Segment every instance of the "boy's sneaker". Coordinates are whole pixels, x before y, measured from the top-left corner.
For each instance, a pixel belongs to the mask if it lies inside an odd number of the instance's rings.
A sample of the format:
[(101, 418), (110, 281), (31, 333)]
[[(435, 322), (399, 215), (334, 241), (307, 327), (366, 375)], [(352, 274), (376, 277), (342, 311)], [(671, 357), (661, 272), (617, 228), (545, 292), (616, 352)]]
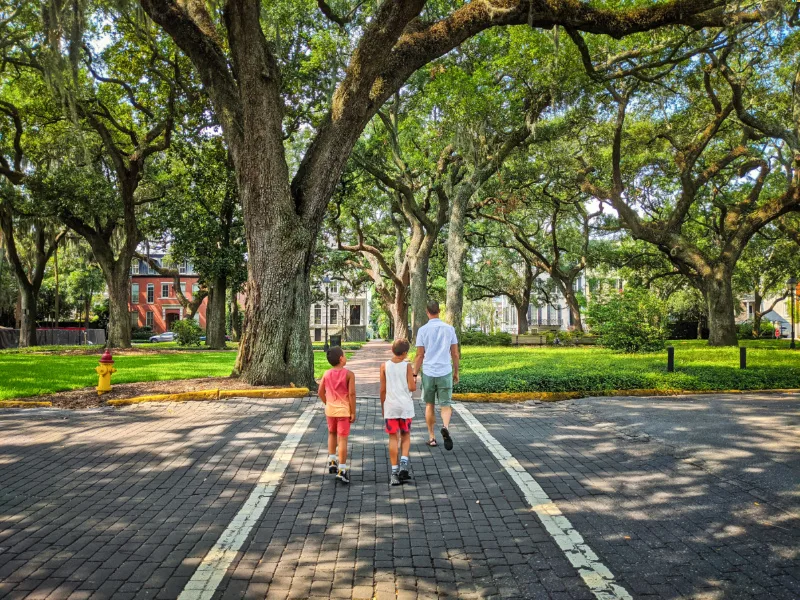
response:
[(401, 482), (398, 472), (392, 472), (391, 474), (390, 481), (390, 485), (393, 486), (398, 486), (402, 484), (402, 480)]
[(400, 467), (398, 473), (398, 477), (401, 482), (408, 481), (411, 477), (409, 471), (408, 463), (401, 462)]
[(348, 484), (350, 483), (349, 474), (348, 470), (339, 470), (336, 479), (340, 481), (344, 484)]
[(447, 427), (442, 427), (441, 432), (444, 439), (444, 446), (446, 450), (451, 451), (453, 448), (453, 441), (451, 436)]
[(336, 474), (338, 471), (338, 461), (334, 459), (333, 459), (329, 461), (328, 468), (328, 473), (332, 474)]

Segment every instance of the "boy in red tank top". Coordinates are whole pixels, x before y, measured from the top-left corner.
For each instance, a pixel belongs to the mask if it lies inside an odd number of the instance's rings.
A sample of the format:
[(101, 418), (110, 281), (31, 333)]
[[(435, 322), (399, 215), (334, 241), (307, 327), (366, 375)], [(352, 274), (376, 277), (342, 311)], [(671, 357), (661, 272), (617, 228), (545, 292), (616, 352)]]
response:
[(345, 484), (350, 483), (347, 461), (347, 445), (350, 428), (356, 417), (356, 404), (355, 377), (353, 373), (345, 368), (347, 360), (345, 354), (339, 346), (330, 349), (327, 353), (327, 360), (333, 367), (324, 374), (319, 386), (318, 394), (324, 404), (328, 427), (328, 473), (337, 473), (337, 480)]

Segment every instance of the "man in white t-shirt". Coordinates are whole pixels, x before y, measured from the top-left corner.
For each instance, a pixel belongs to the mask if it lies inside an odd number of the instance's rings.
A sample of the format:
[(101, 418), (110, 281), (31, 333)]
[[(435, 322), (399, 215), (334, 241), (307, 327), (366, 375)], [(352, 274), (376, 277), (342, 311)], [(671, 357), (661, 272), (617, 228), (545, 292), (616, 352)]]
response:
[(452, 386), (459, 381), (459, 351), (455, 328), (439, 319), (440, 308), (437, 301), (429, 301), (426, 308), (429, 321), (417, 331), (416, 338), (417, 351), (413, 370), (415, 378), (422, 370), (423, 397), (426, 404), (426, 422), (429, 432), (428, 446), (437, 446), (434, 431), (436, 421), (434, 405), (439, 404), (443, 423), (442, 432), (445, 449), (452, 450), (453, 441), (449, 431), (449, 425), (452, 413)]

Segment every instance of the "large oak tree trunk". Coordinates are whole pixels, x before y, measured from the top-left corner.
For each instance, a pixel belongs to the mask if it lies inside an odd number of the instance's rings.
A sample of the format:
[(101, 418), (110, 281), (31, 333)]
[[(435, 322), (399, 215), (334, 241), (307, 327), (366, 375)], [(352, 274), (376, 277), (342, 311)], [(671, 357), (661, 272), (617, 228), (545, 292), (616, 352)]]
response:
[[(309, 273), (314, 235), (283, 220), (276, 222), (261, 216), (262, 225), (247, 220), (248, 254), (248, 281), (246, 285), (246, 303), (243, 330), (234, 372), (249, 383), (257, 385), (269, 384), (314, 386), (313, 355), (309, 331), (310, 288)], [(244, 195), (250, 193), (249, 186), (245, 183), (239, 185)], [(254, 202), (244, 203), (246, 213), (252, 211)]]
[(411, 342), (415, 341), (418, 330), (428, 321), (426, 310), (426, 306), (428, 298), (427, 285), (428, 279), (429, 256), (426, 252), (423, 256), (419, 256), (412, 261), (410, 277), (410, 303), (412, 318), (412, 338), (408, 338)]
[(703, 290), (708, 308), (709, 346), (738, 346), (737, 332), (735, 322), (731, 276), (725, 271), (719, 271), (708, 277), (703, 283)]
[(206, 312), (206, 345), (211, 348), (220, 349), (225, 347), (226, 288), (227, 286), (227, 277), (218, 275), (212, 279), (209, 288), (207, 309)]
[(407, 295), (403, 289), (398, 287), (396, 290), (394, 300), (390, 307), (393, 335), (393, 340), (404, 339), (409, 339), (408, 320), (409, 304)]
[(584, 329), (582, 323), (580, 305), (576, 295), (572, 287), (571, 282), (567, 282), (564, 287), (564, 293), (565, 299), (575, 331), (583, 333)]
[(105, 278), (108, 289), (109, 303), (109, 315), (107, 347), (112, 348), (131, 348), (131, 329), (128, 299), (129, 295), (129, 280), (130, 258), (120, 257), (117, 261), (110, 262), (99, 260), (100, 266)]
[(752, 334), (754, 338), (760, 338), (761, 332), (760, 332), (762, 316), (761, 309), (762, 311), (762, 299), (759, 288), (757, 286), (754, 290), (753, 317), (753, 321)]
[(464, 286), (463, 271), (468, 247), (465, 235), (466, 201), (462, 202), (458, 195), (451, 206), (447, 244), (446, 303), (445, 320), (454, 327), (460, 339), (463, 322), (463, 302)]
[(37, 328), (37, 290), (27, 282), (18, 282), (21, 313), (19, 343), (20, 348), (36, 346), (37, 344), (36, 332)]
[(515, 306), (517, 313), (517, 319), (518, 327), (517, 331), (518, 335), (522, 335), (527, 334), (529, 329), (528, 322), (528, 318), (529, 300), (525, 300)]

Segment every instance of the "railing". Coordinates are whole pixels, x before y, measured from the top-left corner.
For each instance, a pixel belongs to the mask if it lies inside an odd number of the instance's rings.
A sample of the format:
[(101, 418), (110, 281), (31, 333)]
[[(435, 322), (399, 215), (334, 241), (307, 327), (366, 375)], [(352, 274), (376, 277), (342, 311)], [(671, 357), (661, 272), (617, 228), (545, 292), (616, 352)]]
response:
[(560, 327), (563, 323), (563, 319), (559, 318), (549, 318), (551, 319), (543, 318), (539, 318), (533, 317), (530, 322), (530, 326), (555, 326)]

